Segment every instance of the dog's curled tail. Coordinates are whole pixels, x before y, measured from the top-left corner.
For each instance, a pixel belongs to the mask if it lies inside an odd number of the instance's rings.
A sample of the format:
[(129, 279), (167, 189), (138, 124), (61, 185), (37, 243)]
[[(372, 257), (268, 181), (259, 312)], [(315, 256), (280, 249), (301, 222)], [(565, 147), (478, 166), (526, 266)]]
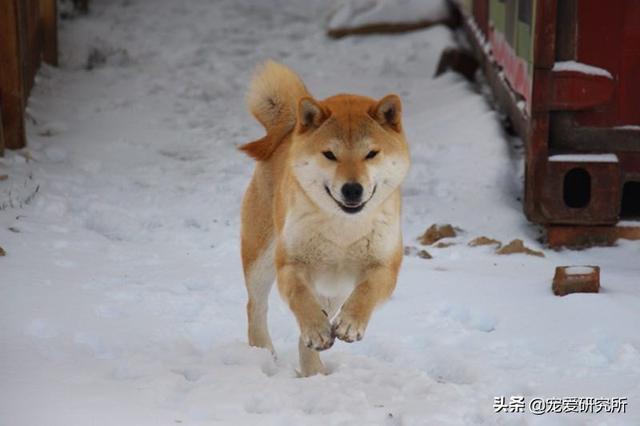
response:
[(268, 60), (257, 68), (250, 86), (247, 96), (247, 104), (252, 115), (263, 125), (267, 132), (266, 137), (244, 145), (239, 148), (257, 161), (268, 160), (284, 137), (295, 127), (298, 103), (301, 98), (310, 95), (305, 86), (297, 74), (287, 67), (274, 61)]

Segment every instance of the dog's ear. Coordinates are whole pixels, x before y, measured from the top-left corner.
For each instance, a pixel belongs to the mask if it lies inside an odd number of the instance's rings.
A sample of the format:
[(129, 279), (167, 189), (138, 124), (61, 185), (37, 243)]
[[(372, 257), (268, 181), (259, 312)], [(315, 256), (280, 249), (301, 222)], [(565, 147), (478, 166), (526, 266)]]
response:
[(300, 99), (298, 107), (298, 122), (300, 127), (300, 131), (305, 131), (309, 129), (318, 127), (326, 119), (328, 115), (327, 113), (317, 101), (310, 97), (304, 97)]
[(397, 132), (401, 132), (401, 120), (402, 106), (400, 97), (394, 94), (390, 94), (382, 98), (370, 111), (371, 116), (384, 127), (389, 127)]

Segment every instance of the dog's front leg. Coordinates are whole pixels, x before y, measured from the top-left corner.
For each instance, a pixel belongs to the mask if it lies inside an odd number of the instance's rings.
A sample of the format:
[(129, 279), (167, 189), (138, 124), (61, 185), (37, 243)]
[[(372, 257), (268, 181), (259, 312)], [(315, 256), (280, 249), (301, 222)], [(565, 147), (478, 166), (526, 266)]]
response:
[(333, 330), (334, 336), (346, 342), (351, 342), (362, 339), (372, 313), (376, 306), (388, 298), (394, 290), (396, 283), (398, 268), (384, 265), (380, 265), (372, 268), (366, 271), (364, 279), (356, 286), (352, 293), (345, 302), (333, 323)]
[(305, 265), (297, 264), (286, 264), (278, 268), (278, 285), (280, 292), (292, 311), (298, 323), (300, 330), (299, 350), (301, 373), (304, 377), (321, 373), (325, 375), (326, 371), (320, 359), (318, 352), (329, 348), (334, 344), (334, 338), (329, 320), (326, 314), (321, 308), (314, 295), (309, 284), (307, 269)]

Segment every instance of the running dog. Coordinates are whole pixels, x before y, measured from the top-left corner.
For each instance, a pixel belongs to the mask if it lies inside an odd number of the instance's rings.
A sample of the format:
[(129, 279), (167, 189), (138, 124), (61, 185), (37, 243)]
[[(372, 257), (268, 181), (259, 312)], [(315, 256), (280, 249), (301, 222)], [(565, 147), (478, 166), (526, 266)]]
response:
[(393, 93), (378, 100), (352, 94), (339, 94), (320, 101), (313, 98), (297, 74), (283, 65), (269, 61), (257, 68), (248, 93), (248, 106), (252, 115), (266, 128), (266, 136), (239, 148), (258, 162), (242, 203), (241, 251), (248, 298), (247, 308), (249, 345), (274, 350), (267, 326), (268, 296), (273, 283), (277, 281), (280, 294), (295, 316), (300, 330), (299, 347), (301, 376), (327, 373), (318, 353), (331, 347), (335, 338), (350, 342), (362, 339), (374, 308), (389, 297), (394, 290), (403, 255), (401, 228), (401, 185), (409, 169), (409, 151), (401, 123), (401, 100)]

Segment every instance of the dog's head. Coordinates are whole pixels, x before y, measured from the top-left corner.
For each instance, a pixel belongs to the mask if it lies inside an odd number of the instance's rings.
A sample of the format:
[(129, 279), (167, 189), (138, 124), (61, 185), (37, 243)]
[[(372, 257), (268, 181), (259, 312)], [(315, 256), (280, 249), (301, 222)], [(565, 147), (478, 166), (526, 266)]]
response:
[(316, 204), (328, 211), (357, 217), (360, 212), (371, 211), (399, 187), (408, 172), (409, 164), (409, 153), (401, 122), (401, 101), (397, 95), (388, 95), (378, 101), (365, 97), (353, 95), (337, 95), (320, 102), (308, 97), (301, 99), (298, 106), (297, 124), (293, 134), (292, 157), (294, 174), (303, 190)]

